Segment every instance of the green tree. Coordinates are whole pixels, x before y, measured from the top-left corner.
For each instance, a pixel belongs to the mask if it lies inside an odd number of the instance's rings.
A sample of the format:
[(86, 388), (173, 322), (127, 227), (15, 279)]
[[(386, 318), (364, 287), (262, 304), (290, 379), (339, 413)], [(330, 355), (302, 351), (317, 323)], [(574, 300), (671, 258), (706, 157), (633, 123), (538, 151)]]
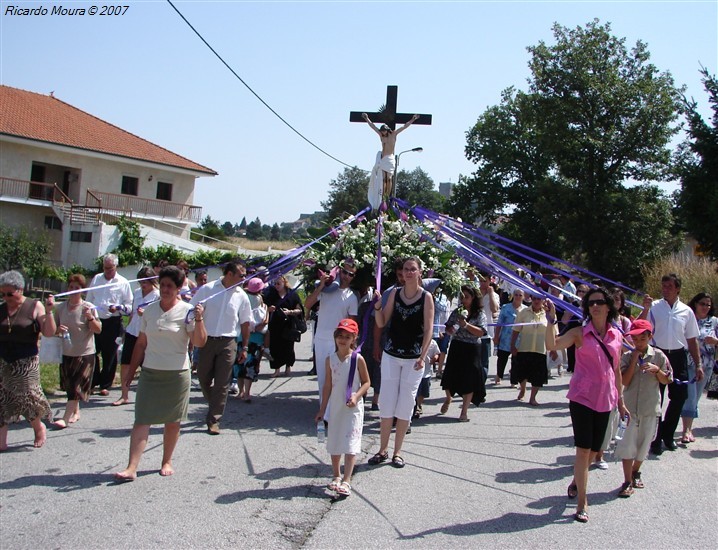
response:
[(279, 226), (278, 223), (274, 223), (271, 228), (270, 237), (271, 240), (276, 240), (274, 241), (280, 240), (281, 236), (281, 231)]
[(234, 231), (234, 224), (228, 221), (227, 221), (222, 224), (221, 228), (224, 235), (229, 237), (234, 236), (235, 232)]
[[(119, 266), (124, 266), (142, 263), (146, 258), (144, 250), (145, 237), (142, 236), (140, 226), (138, 223), (122, 215), (117, 221), (116, 225), (120, 233), (120, 238), (118, 246), (112, 252), (118, 256)], [(98, 262), (101, 270), (102, 259), (98, 258)]]
[(246, 237), (251, 240), (259, 240), (263, 238), (262, 229), (262, 225), (260, 219), (257, 217), (256, 219), (248, 224), (246, 230)]
[[(200, 233), (200, 240), (205, 241), (215, 239), (221, 240), (225, 237), (225, 233), (220, 226), (219, 221), (214, 219), (207, 215), (200, 223), (198, 229), (198, 233)], [(206, 239), (205, 237), (210, 237), (210, 239)]]
[(25, 227), (15, 228), (0, 224), (0, 272), (11, 270), (18, 270), (30, 277), (37, 277), (42, 275), (48, 266), (48, 258), (52, 250), (52, 245), (46, 232)]
[(280, 240), (288, 240), (292, 238), (294, 233), (293, 226), (291, 223), (286, 223), (286, 222), (281, 224), (280, 235)]
[(247, 226), (247, 224), (246, 217), (243, 217), (239, 225), (239, 229), (242, 230), (246, 230)]
[(679, 149), (679, 171), (681, 182), (681, 188), (677, 195), (678, 215), (683, 226), (698, 242), (701, 248), (714, 260), (718, 260), (718, 80), (704, 68), (702, 71), (703, 81), (713, 113), (711, 124), (707, 123), (698, 112), (696, 102), (683, 97), (683, 107), (688, 123), (688, 132), (689, 140)]
[(409, 204), (421, 206), (437, 212), (444, 212), (445, 206), (444, 204), (445, 200), (435, 188), (433, 179), (424, 171), (419, 166), (413, 170), (408, 172), (402, 169), (397, 175), (396, 190), (396, 196), (401, 199), (406, 200)]
[[(518, 239), (567, 258), (582, 258), (587, 268), (637, 285), (641, 280), (640, 267), (630, 253), (631, 244), (615, 236), (625, 234), (626, 212), (635, 212), (638, 217), (653, 209), (650, 200), (660, 201), (657, 207), (666, 214), (660, 221), (670, 229), (673, 224), (667, 201), (658, 191), (624, 186), (627, 181), (638, 183), (668, 179), (671, 172), (670, 138), (678, 131), (677, 120), (678, 92), (669, 73), (661, 73), (650, 63), (648, 50), (640, 40), (630, 51), (624, 41), (611, 35), (610, 25), (595, 21), (573, 30), (554, 24), (555, 45), (529, 46), (531, 75), (528, 92), (505, 89), (499, 105), (488, 108), (467, 135), (466, 156), (478, 165), (475, 174), (460, 181), (451, 202), (452, 213), (489, 222), (508, 215), (510, 220), (503, 230)], [(670, 250), (675, 241), (666, 233), (641, 242), (648, 258)]]
[(326, 219), (330, 224), (335, 220), (339, 218), (343, 218), (357, 213), (368, 205), (368, 200), (367, 196), (369, 180), (369, 173), (356, 167), (352, 168), (347, 168), (334, 179), (330, 183), (329, 198), (325, 201), (321, 202), (321, 206), (326, 210), (327, 214)]

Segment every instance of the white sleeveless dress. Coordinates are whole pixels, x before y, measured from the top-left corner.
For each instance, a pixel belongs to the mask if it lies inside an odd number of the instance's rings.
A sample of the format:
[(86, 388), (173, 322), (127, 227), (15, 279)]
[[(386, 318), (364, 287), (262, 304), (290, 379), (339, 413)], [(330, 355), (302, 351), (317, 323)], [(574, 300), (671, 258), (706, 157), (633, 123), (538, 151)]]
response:
[[(361, 441), (363, 425), (364, 411), (363, 398), (358, 401), (356, 407), (347, 407), (346, 402), (346, 391), (350, 367), (351, 354), (342, 362), (335, 352), (330, 357), (330, 365), (332, 377), (332, 390), (329, 401), (329, 410), (327, 444), (327, 450), (330, 455), (351, 454), (359, 454), (361, 450)], [(361, 385), (359, 373), (355, 372), (352, 388), (352, 392), (356, 392)]]

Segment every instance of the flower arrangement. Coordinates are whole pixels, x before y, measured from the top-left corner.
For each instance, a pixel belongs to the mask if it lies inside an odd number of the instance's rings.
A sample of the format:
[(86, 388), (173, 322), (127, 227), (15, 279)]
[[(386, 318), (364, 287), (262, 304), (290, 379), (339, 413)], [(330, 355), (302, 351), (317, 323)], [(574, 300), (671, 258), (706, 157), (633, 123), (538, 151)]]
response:
[[(424, 278), (434, 277), (442, 279), (443, 292), (450, 296), (457, 294), (465, 278), (464, 273), (468, 267), (467, 263), (457, 257), (450, 248), (443, 249), (436, 245), (434, 230), (432, 224), (423, 224), (412, 216), (402, 213), (396, 219), (384, 218), (381, 224), (381, 273), (387, 275), (393, 271), (393, 264), (396, 258), (415, 256), (422, 260)], [(358, 270), (357, 280), (373, 281), (376, 274), (378, 236), (377, 231), (378, 218), (361, 218), (355, 222), (333, 231), (330, 238), (318, 243), (308, 250), (304, 257), (302, 271), (305, 283), (312, 283), (317, 277), (317, 269), (327, 270), (339, 265), (344, 258), (353, 258)]]

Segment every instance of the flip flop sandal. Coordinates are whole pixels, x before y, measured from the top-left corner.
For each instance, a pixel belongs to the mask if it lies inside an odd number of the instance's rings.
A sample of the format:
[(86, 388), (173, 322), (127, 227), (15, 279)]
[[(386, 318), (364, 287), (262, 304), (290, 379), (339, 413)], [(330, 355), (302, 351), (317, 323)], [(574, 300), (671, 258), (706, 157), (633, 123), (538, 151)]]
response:
[(622, 498), (627, 498), (634, 494), (634, 490), (632, 487), (632, 482), (624, 482), (621, 487), (621, 489), (618, 494), (618, 496)]
[(567, 495), (569, 499), (574, 499), (576, 498), (578, 494), (577, 485), (573, 483), (568, 486), (567, 493)]
[(392, 465), (397, 468), (402, 468), (406, 465), (403, 459), (400, 455), (394, 455), (392, 458)]
[(337, 493), (342, 496), (347, 497), (351, 495), (351, 486), (348, 482), (344, 481), (342, 481), (338, 486), (336, 490)]
[(327, 488), (331, 491), (337, 491), (339, 486), (341, 483), (341, 479), (340, 477), (336, 477), (328, 484)]
[(643, 481), (642, 481), (640, 472), (634, 472), (633, 476), (632, 477), (632, 487), (636, 489), (642, 489), (645, 487)]
[(383, 452), (385, 453), (377, 453), (367, 461), (371, 465), (377, 465), (387, 461), (389, 459), (388, 452)]
[(587, 512), (584, 510), (580, 510), (575, 513), (574, 518), (577, 521), (583, 523), (587, 523), (589, 519)]

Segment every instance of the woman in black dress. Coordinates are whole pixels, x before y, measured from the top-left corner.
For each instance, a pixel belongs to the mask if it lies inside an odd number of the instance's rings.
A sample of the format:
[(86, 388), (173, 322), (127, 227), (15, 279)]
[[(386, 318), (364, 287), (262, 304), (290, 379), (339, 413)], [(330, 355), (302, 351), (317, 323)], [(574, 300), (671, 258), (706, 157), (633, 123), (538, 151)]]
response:
[(291, 375), (291, 367), (295, 364), (294, 340), (285, 338), (286, 330), (292, 328), (291, 316), (305, 315), (300, 300), (296, 293), (290, 288), (286, 277), (282, 275), (275, 280), (265, 299), (270, 315), (268, 328), (269, 334), (270, 368), (274, 370), (273, 378), (279, 376), (279, 369), (285, 365), (285, 376)]
[(442, 415), (447, 412), (454, 394), (462, 395), (462, 406), (459, 418), (459, 422), (468, 422), (468, 405), (473, 402), (477, 406), (485, 400), (485, 373), (481, 365), (481, 337), (486, 334), (486, 316), (482, 310), (480, 293), (478, 289), (470, 285), (463, 285), (461, 289), (461, 305), (451, 313), (446, 324), (446, 332), (452, 336), (441, 384), (447, 395), (441, 409)]

